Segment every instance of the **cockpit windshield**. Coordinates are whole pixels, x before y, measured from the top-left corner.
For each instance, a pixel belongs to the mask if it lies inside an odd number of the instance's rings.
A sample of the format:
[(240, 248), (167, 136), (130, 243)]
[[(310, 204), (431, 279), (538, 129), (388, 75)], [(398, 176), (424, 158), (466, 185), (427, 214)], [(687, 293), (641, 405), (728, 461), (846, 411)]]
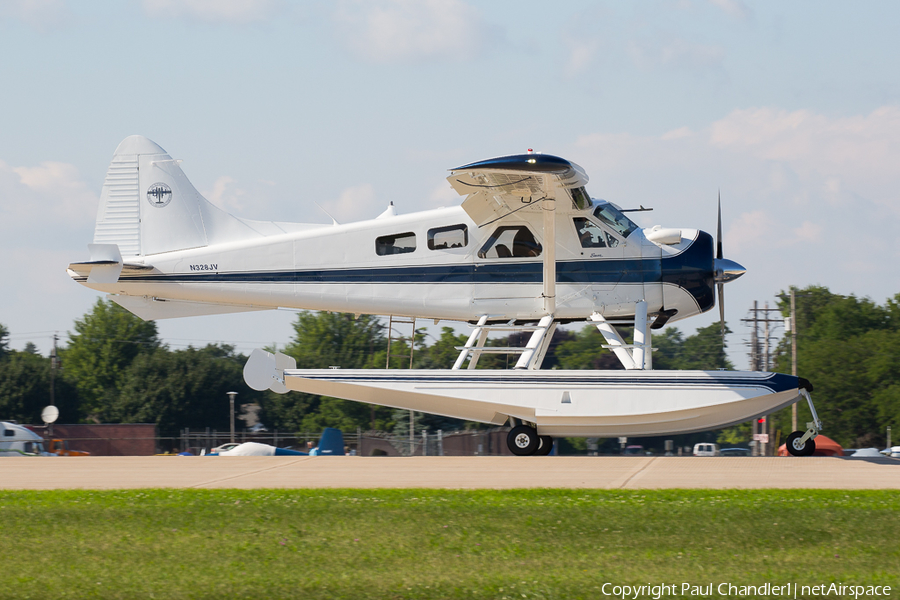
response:
[(638, 229), (638, 225), (633, 222), (624, 214), (608, 202), (603, 202), (596, 207), (593, 214), (601, 221), (623, 237), (626, 238), (636, 229)]

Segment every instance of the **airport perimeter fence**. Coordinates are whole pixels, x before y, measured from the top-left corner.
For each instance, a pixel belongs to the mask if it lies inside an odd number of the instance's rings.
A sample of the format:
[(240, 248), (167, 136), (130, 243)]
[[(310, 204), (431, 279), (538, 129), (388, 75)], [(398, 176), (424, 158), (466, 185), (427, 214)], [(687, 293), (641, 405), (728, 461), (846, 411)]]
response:
[[(507, 428), (495, 428), (489, 430), (455, 431), (446, 433), (440, 430), (433, 432), (423, 431), (412, 437), (377, 431), (365, 431), (343, 432), (345, 451), (349, 455), (370, 456), (446, 456), (511, 455), (506, 444)], [(214, 448), (231, 441), (230, 432), (218, 432), (214, 430), (193, 431), (186, 428), (178, 438), (159, 438), (163, 443), (169, 439), (173, 452), (208, 453)], [(320, 434), (311, 432), (286, 434), (273, 431), (235, 434), (234, 441), (238, 443), (251, 441), (301, 451), (308, 451), (317, 445)]]
[[(204, 454), (232, 441), (232, 432), (206, 428), (201, 430), (185, 428), (176, 436), (158, 436), (155, 424), (80, 424), (76, 425), (54, 425), (52, 430), (45, 426), (29, 427), (47, 440), (58, 439), (65, 441), (69, 449), (89, 452), (93, 456), (147, 456), (157, 454), (176, 454), (187, 452), (195, 455)], [(360, 430), (343, 432), (345, 450), (348, 454), (362, 456), (486, 456), (511, 455), (506, 445), (507, 427), (493, 429), (450, 431), (421, 431), (412, 438), (387, 432)], [(317, 445), (321, 432), (244, 431), (234, 432), (234, 443), (254, 442), (306, 452)]]

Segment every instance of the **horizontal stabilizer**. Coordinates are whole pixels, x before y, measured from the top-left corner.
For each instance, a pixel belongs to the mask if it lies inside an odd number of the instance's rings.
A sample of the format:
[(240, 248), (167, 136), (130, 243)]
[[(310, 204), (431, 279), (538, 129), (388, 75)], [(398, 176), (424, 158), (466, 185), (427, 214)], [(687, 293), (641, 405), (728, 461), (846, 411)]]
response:
[(142, 296), (132, 296), (111, 294), (107, 297), (142, 319), (149, 320), (209, 315), (268, 310), (272, 310), (272, 307), (266, 307), (247, 305), (226, 304), (210, 303)]
[(283, 394), (289, 391), (284, 384), (284, 370), (296, 369), (296, 362), (294, 358), (279, 352), (273, 354), (260, 349), (254, 349), (243, 369), (244, 381), (254, 390), (261, 391), (269, 389), (277, 393)]
[(116, 283), (123, 268), (123, 263), (122, 256), (116, 244), (88, 244), (88, 248), (91, 256), (91, 262), (93, 266), (88, 277), (88, 283)]

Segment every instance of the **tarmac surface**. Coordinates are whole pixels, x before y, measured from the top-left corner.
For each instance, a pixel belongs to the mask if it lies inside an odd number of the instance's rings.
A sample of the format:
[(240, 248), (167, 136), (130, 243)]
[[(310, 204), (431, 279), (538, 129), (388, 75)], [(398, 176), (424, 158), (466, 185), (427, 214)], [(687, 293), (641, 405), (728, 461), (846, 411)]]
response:
[(8, 458), (0, 460), (0, 490), (183, 488), (232, 488), (243, 489), (282, 488), (394, 488), (483, 489), (546, 488), (623, 489), (701, 488), (710, 489), (808, 488), (829, 489), (900, 489), (900, 459), (857, 459), (818, 457), (794, 458), (700, 457), (237, 457), (195, 457), (155, 456), (151, 457), (86, 457)]

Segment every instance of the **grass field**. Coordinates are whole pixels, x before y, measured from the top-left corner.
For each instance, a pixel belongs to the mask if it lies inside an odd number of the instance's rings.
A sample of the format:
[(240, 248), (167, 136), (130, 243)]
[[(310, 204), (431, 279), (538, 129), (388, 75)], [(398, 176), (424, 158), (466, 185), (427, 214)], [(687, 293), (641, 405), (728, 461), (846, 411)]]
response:
[(891, 598), (900, 598), (900, 492), (786, 491), (632, 491), (535, 490), (501, 491), (349, 490), (139, 490), (131, 491), (0, 491), (0, 531), (4, 547), (0, 573), (0, 598), (592, 598), (606, 598), (603, 585), (676, 584), (676, 592), (662, 597), (681, 597), (681, 583), (713, 587), (711, 595), (685, 597), (767, 597), (716, 594), (717, 584), (754, 585), (770, 583), (891, 585)]

